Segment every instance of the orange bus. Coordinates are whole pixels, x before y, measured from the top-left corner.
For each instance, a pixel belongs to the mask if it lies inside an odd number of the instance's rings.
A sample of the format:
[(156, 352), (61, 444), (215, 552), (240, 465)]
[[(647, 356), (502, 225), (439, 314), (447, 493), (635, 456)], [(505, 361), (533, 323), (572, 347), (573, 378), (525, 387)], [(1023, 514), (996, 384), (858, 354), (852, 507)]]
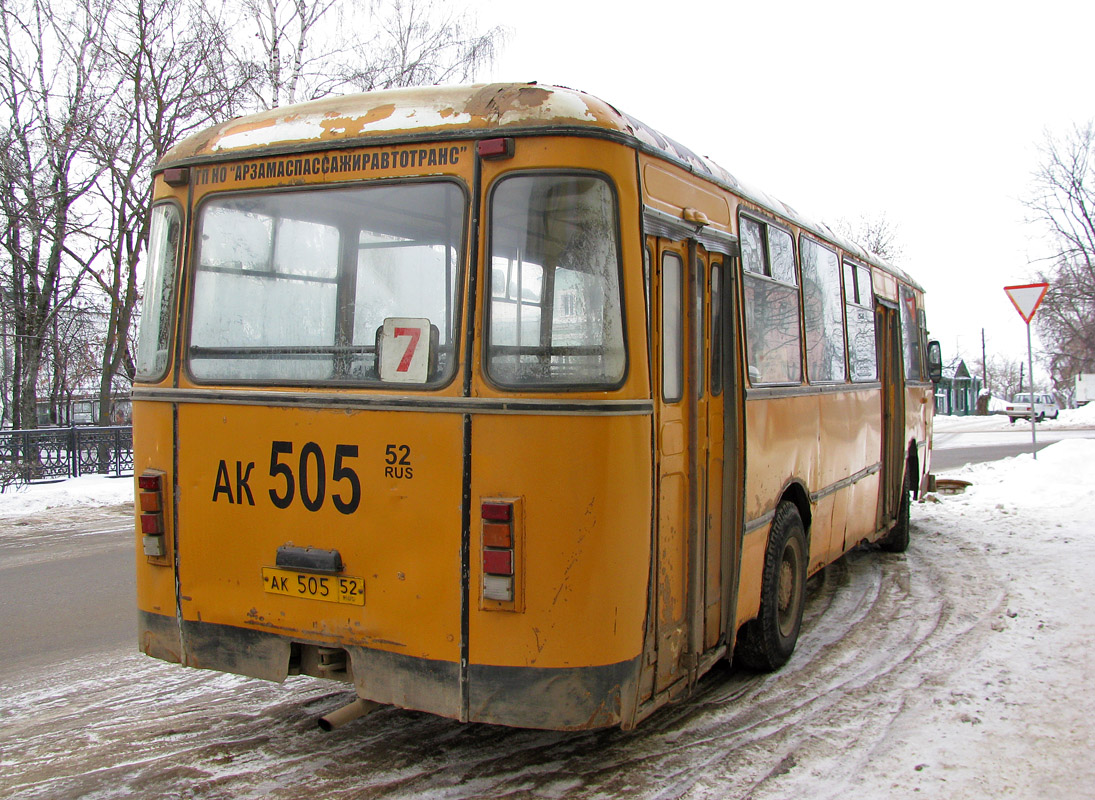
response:
[(926, 344), (922, 289), (913, 280), (603, 101), (576, 91), (533, 84), (397, 90), (322, 100), (233, 120), (183, 141), (157, 165), (133, 410), (137, 492), (137, 572), (140, 649), (161, 660), (277, 681), (301, 673), (350, 683), (359, 697), (332, 725), (381, 703), (471, 721), (550, 729), (633, 726), (664, 703), (683, 697), (720, 658), (768, 671), (788, 661), (799, 633), (807, 578), (862, 542), (900, 552), (908, 545), (909, 496), (926, 488), (938, 346)]

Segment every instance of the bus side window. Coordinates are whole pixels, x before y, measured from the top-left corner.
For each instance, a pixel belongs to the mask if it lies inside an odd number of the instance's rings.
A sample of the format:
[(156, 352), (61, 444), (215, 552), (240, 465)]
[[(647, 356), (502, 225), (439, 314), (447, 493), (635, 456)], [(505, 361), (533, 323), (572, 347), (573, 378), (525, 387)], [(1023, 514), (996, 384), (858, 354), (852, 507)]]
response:
[(715, 262), (711, 264), (710, 275), (710, 391), (712, 395), (718, 396), (722, 391), (722, 301), (721, 297), (722, 285), (722, 272), (723, 266), (721, 262)]
[(801, 338), (800, 327), (801, 311), (794, 262), (793, 238), (786, 230), (744, 215), (739, 217), (739, 225), (743, 265), (748, 368), (750, 382), (754, 384), (798, 384), (802, 378)]
[(844, 290), (850, 374), (853, 382), (870, 382), (877, 379), (877, 358), (875, 332), (874, 301), (870, 268), (845, 260), (844, 265)]
[(900, 288), (900, 316), (903, 344), (905, 375), (907, 381), (920, 381), (924, 379), (922, 368), (920, 326), (916, 298), (912, 290), (903, 283)]
[(667, 251), (663, 255), (661, 289), (662, 297), (662, 389), (663, 399), (668, 402), (676, 402), (681, 399), (683, 388), (683, 353), (682, 262), (678, 255)]
[(841, 296), (839, 259), (836, 252), (804, 236), (801, 241), (803, 295), (804, 300), (807, 367), (810, 383), (832, 383), (845, 381), (845, 352), (844, 329)]
[(694, 287), (695, 291), (694, 308), (695, 328), (693, 349), (694, 353), (697, 397), (703, 398), (704, 394), (706, 378), (705, 363), (705, 341), (704, 337), (706, 328), (705, 289), (706, 282), (705, 275), (705, 264), (703, 258), (697, 256), (695, 260), (695, 276)]

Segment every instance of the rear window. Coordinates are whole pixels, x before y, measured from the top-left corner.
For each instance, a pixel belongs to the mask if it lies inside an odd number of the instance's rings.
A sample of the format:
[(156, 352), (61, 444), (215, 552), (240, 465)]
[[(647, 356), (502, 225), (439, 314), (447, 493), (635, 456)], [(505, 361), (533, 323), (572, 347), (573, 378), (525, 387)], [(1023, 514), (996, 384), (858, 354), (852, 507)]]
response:
[(524, 173), (500, 179), (491, 194), (488, 327), (485, 362), (490, 379), (498, 385), (527, 388), (574, 387), (614, 387), (623, 381), (627, 368), (619, 277), (618, 216), (615, 195), (608, 181), (598, 175)]
[[(466, 201), (462, 189), (451, 181), (216, 197), (202, 206), (199, 219), (189, 356), (190, 373), (198, 380), (280, 383), (445, 383), (454, 371), (458, 293)], [(400, 355), (386, 374), (379, 354), (385, 347), (389, 356)], [(413, 360), (415, 370), (398, 369)]]
[(136, 375), (138, 379), (153, 380), (162, 376), (167, 368), (171, 336), (176, 263), (179, 247), (181, 223), (178, 208), (171, 204), (161, 204), (153, 207), (151, 214), (144, 293), (144, 302), (140, 323)]

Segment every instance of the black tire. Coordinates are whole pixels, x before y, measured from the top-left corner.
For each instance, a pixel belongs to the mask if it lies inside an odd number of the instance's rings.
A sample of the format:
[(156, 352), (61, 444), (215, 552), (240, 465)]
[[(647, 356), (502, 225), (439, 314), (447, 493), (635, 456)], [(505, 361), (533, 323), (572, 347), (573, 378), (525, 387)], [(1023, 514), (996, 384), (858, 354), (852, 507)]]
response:
[(892, 529), (878, 541), (880, 548), (886, 552), (902, 553), (907, 550), (910, 542), (909, 528), (910, 524), (910, 510), (911, 500), (910, 495), (909, 474), (906, 469), (903, 481), (896, 523)]
[(1009, 422), (1012, 424), (1014, 424), (1017, 418), (1015, 417), (1009, 417)]
[(784, 665), (793, 653), (800, 630), (805, 600), (807, 553), (804, 527), (797, 506), (785, 500), (776, 509), (765, 557), (761, 591), (761, 604), (758, 617), (745, 624), (739, 633), (734, 654), (734, 661), (750, 669), (760, 671), (773, 671)]
[(1044, 411), (1043, 413), (1039, 413), (1036, 418), (1037, 423), (1038, 422), (1042, 422), (1045, 420), (1045, 416)]

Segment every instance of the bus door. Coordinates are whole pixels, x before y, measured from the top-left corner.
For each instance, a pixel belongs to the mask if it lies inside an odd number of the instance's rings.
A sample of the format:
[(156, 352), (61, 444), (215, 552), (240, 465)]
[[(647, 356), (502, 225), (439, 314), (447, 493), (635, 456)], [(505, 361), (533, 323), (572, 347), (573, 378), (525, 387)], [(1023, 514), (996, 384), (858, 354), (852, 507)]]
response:
[(703, 650), (708, 650), (716, 645), (725, 626), (724, 597), (727, 576), (726, 559), (733, 545), (727, 534), (732, 528), (725, 524), (728, 508), (724, 508), (726, 469), (727, 411), (733, 409), (733, 403), (727, 403), (726, 381), (728, 276), (729, 259), (724, 254), (713, 252), (708, 259), (706, 298), (707, 443), (705, 542), (704, 619)]
[(654, 313), (657, 334), (654, 348), (656, 413), (657, 521), (655, 556), (655, 618), (657, 657), (655, 691), (662, 692), (697, 668), (700, 654), (717, 643), (723, 626), (723, 405), (722, 396), (712, 396), (712, 365), (717, 363), (720, 381), (722, 368), (718, 328), (724, 321), (721, 314), (712, 315), (712, 265), (717, 264), (714, 293), (720, 297), (726, 275), (723, 255), (711, 254), (697, 242), (650, 237), (650, 252), (655, 254)]
[(897, 306), (878, 297), (876, 307), (876, 325), (882, 393), (883, 417), (882, 467), (878, 520), (878, 528), (888, 527), (896, 519), (905, 465), (904, 437), (905, 399), (901, 342), (900, 319)]
[(699, 614), (694, 632), (695, 652), (708, 652), (723, 641), (730, 645), (734, 627), (731, 615), (736, 606), (736, 576), (740, 554), (741, 504), (738, 498), (743, 488), (738, 480), (742, 477), (739, 428), (741, 408), (739, 400), (740, 380), (735, 378), (734, 337), (736, 315), (731, 280), (734, 258), (739, 250), (735, 239), (707, 235), (702, 243), (695, 243), (697, 285), (693, 307), (698, 339), (695, 359), (697, 366), (697, 413), (706, 417), (697, 427), (697, 454), (700, 503), (697, 586), (701, 589)]
[(677, 681), (688, 664), (684, 656), (689, 643), (688, 628), (689, 547), (694, 517), (689, 512), (695, 501), (691, 480), (691, 463), (695, 457), (694, 436), (688, 435), (696, 423), (696, 416), (690, 412), (693, 402), (689, 343), (688, 298), (692, 297), (688, 245), (658, 238), (652, 242), (651, 251), (655, 254), (654, 309), (656, 338), (654, 374), (657, 512), (654, 557), (655, 634), (657, 654), (655, 692), (661, 692)]

